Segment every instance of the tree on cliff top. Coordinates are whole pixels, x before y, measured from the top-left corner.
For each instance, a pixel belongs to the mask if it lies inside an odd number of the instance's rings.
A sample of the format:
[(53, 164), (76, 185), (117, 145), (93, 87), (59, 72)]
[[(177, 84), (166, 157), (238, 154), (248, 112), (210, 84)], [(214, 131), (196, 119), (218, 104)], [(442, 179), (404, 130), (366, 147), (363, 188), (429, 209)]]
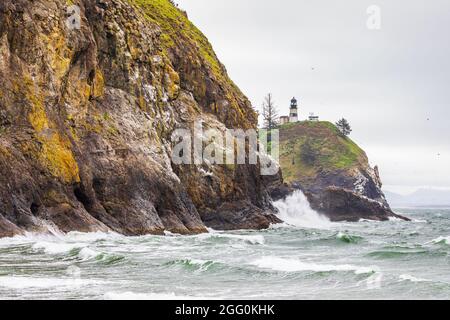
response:
[(346, 136), (350, 135), (350, 134), (352, 131), (351, 127), (348, 121), (344, 118), (343, 118), (337, 122), (336, 125), (338, 129), (341, 133), (342, 135)]
[(263, 103), (263, 109), (264, 127), (265, 129), (270, 130), (274, 129), (278, 124), (278, 111), (273, 100), (272, 94), (270, 92), (265, 98), (264, 102)]

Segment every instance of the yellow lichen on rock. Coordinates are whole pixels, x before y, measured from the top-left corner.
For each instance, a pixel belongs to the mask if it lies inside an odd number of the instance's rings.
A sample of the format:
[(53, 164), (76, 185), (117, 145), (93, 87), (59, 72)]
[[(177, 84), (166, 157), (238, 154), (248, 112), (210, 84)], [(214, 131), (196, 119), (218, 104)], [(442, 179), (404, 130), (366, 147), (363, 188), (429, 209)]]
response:
[(93, 83), (91, 92), (91, 96), (94, 98), (98, 98), (103, 96), (104, 94), (105, 86), (105, 82), (103, 74), (101, 70), (97, 68), (95, 71), (95, 75)]
[(70, 141), (64, 139), (57, 133), (53, 133), (50, 138), (41, 139), (42, 144), (41, 159), (53, 175), (60, 178), (67, 183), (80, 182), (78, 165), (72, 152)]
[(1, 143), (0, 145), (0, 154), (6, 157), (10, 157), (11, 155), (10, 151), (4, 146)]
[(66, 44), (66, 40), (63, 35), (62, 31), (55, 31), (49, 35), (41, 34), (41, 38), (44, 44), (46, 44), (46, 48), (50, 58), (50, 65), (55, 74), (55, 77), (59, 80), (66, 74), (70, 67), (72, 51), (68, 47)]
[(20, 93), (23, 92), (26, 98), (31, 106), (31, 110), (28, 114), (28, 119), (30, 123), (36, 132), (41, 132), (44, 130), (49, 128), (49, 121), (46, 113), (44, 107), (44, 99), (43, 95), (39, 93), (32, 78), (28, 75), (23, 76), (23, 83), (14, 83), (16, 93)]
[(31, 104), (32, 109), (28, 116), (29, 121), (33, 127), (36, 131), (36, 132), (40, 132), (44, 130), (49, 128), (49, 124), (47, 116), (43, 106), (42, 100), (33, 95), (31, 95), (27, 97)]
[(179, 74), (175, 71), (169, 63), (166, 63), (164, 82), (165, 88), (170, 99), (174, 100), (178, 97), (180, 89), (180, 78)]
[[(86, 79), (79, 78), (77, 72), (71, 72), (68, 78), (68, 84), (64, 95), (60, 102), (61, 104), (65, 104), (66, 106), (65, 110), (67, 114), (67, 120), (72, 121), (76, 121), (85, 116), (88, 111), (88, 103), (91, 96), (91, 93), (96, 85), (93, 84), (89, 85)], [(97, 90), (100, 92), (100, 89)]]
[(28, 115), (28, 119), (36, 133), (36, 139), (42, 144), (37, 156), (40, 161), (49, 171), (52, 175), (61, 179), (67, 183), (79, 182), (79, 168), (71, 149), (71, 142), (66, 138), (62, 138), (55, 128), (54, 124), (49, 119), (45, 110), (44, 103), (44, 99), (43, 95), (37, 92), (33, 82), (29, 77), (25, 77), (24, 86), (25, 95), (31, 106), (31, 110)]

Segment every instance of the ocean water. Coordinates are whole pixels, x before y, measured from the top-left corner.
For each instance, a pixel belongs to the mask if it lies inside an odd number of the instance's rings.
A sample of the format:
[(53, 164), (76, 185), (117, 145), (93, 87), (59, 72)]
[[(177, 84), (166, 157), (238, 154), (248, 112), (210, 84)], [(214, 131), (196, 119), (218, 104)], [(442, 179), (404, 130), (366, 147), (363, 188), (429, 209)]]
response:
[(332, 223), (311, 210), (302, 193), (297, 193), (285, 201), (276, 203), (280, 210), (280, 216), (286, 223), (261, 231), (216, 232), (194, 236), (181, 236), (170, 234), (162, 236), (125, 237), (117, 234), (94, 233), (90, 234), (77, 233), (46, 235), (31, 235), (0, 240), (0, 299), (450, 299), (450, 209), (400, 209), (396, 211), (412, 218), (412, 222), (394, 221), (384, 222)]

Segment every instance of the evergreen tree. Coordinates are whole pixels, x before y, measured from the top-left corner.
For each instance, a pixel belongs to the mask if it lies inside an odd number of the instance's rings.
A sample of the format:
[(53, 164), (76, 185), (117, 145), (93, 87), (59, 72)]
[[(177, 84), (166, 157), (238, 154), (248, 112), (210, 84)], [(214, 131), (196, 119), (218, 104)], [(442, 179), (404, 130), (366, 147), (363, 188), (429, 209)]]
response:
[(344, 118), (343, 118), (337, 122), (336, 125), (339, 130), (343, 136), (349, 136), (352, 131), (351, 127), (348, 121)]

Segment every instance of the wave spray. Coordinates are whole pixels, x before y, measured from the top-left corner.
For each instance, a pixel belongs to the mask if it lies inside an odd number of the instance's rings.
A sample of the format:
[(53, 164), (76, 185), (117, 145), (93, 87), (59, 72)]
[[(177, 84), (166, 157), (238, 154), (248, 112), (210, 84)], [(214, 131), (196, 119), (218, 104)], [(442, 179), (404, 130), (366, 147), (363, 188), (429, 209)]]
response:
[(287, 224), (292, 226), (305, 228), (326, 229), (331, 228), (331, 223), (327, 217), (321, 215), (312, 209), (306, 197), (301, 190), (297, 190), (292, 195), (288, 196), (285, 200), (281, 200), (274, 203), (274, 205), (279, 211), (278, 217)]

